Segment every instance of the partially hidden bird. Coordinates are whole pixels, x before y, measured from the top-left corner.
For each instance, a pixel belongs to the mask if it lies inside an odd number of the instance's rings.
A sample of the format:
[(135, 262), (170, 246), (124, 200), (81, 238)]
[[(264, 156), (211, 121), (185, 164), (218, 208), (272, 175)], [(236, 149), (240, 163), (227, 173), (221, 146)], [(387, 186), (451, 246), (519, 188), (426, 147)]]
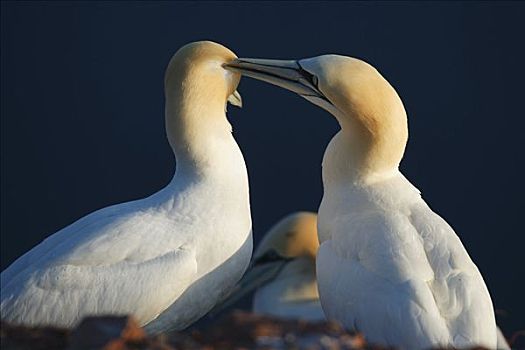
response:
[(1, 273), (1, 319), (16, 324), (73, 327), (86, 315), (131, 314), (151, 333), (184, 328), (208, 312), (239, 280), (248, 266), (252, 251), (251, 219), (247, 171), (242, 154), (232, 134), (232, 128), (226, 117), (227, 100), (236, 106), (241, 104), (240, 96), (236, 90), (241, 75), (223, 68), (223, 64), (237, 57), (233, 52), (217, 43), (202, 41), (188, 44), (179, 49), (170, 61), (165, 74), (165, 124), (168, 139), (176, 159), (176, 170), (170, 184), (149, 197), (97, 210), (53, 234), (19, 258)]
[(412, 185), (398, 169), (408, 138), (407, 116), (402, 101), (392, 86), (373, 66), (359, 59), (338, 55), (323, 55), (318, 57), (296, 60), (236, 59), (227, 64), (228, 69), (290, 90), (326, 110), (336, 118), (341, 128), (327, 146), (322, 163), (322, 173), (324, 192), (318, 215), (318, 234), (321, 245), (317, 256), (316, 269), (321, 303), (327, 318), (337, 320), (347, 327), (361, 331), (369, 342), (407, 349), (423, 349), (433, 347), (463, 347), (482, 346), (494, 349), (497, 345), (497, 330), (491, 297), (481, 274), (452, 228), (426, 204), (417, 188)]
[(228, 308), (253, 290), (252, 312), (259, 314), (286, 319), (299, 319), (311, 321), (323, 321), (325, 317), (319, 299), (315, 270), (315, 258), (319, 245), (317, 235), (317, 214), (310, 212), (294, 212), (284, 217), (272, 226), (255, 249), (249, 269), (228, 297), (214, 309), (213, 314)]
[[(286, 216), (271, 227), (255, 250), (250, 267), (229, 296), (223, 302), (217, 303), (215, 314), (233, 305), (251, 291), (255, 290), (252, 303), (252, 312), (259, 314), (286, 319), (293, 319), (319, 322), (327, 320), (319, 299), (316, 276), (315, 259), (319, 245), (317, 235), (317, 214), (310, 212), (296, 212)], [(502, 332), (498, 326), (497, 331), (497, 349), (510, 349), (509, 345)]]

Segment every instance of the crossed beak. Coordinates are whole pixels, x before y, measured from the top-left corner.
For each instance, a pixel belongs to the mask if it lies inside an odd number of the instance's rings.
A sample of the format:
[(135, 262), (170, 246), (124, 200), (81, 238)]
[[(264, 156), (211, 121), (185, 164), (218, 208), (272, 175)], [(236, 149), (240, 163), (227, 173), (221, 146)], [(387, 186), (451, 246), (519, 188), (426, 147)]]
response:
[(299, 61), (291, 60), (274, 60), (262, 59), (238, 58), (224, 65), (225, 68), (235, 71), (252, 78), (258, 79), (294, 92), (306, 98), (311, 97), (318, 98), (330, 102), (317, 87), (317, 78), (313, 75), (301, 67)]

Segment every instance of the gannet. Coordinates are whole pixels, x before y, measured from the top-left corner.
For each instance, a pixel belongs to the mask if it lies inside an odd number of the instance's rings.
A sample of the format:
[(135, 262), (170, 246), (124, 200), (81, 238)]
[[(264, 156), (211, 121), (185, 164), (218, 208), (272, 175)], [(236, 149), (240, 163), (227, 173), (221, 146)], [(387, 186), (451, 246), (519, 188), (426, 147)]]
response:
[(394, 89), (375, 68), (359, 59), (336, 55), (324, 55), (296, 61), (237, 59), (228, 64), (229, 69), (257, 79), (263, 80), (295, 92), (331, 113), (339, 122), (341, 129), (333, 138), (326, 149), (322, 165), (324, 192), (319, 210), (318, 233), (321, 245), (317, 257), (317, 274), (321, 303), (328, 318), (337, 320), (347, 327), (361, 331), (369, 342), (407, 349), (421, 349), (433, 347), (454, 347), (461, 348), (479, 345), (496, 349), (497, 332), (491, 297), (480, 273), (452, 228), (424, 202), (418, 190), (398, 170), (408, 137), (407, 117), (402, 102)]
[(325, 320), (324, 314), (320, 303), (315, 273), (315, 258), (319, 245), (317, 235), (317, 214), (309, 212), (297, 212), (288, 215), (277, 222), (264, 236), (253, 255), (251, 266), (231, 294), (224, 302), (219, 304), (217, 308), (221, 310), (231, 305), (250, 291), (256, 289), (253, 298), (252, 309), (254, 313), (289, 319), (300, 319), (312, 321)]
[[(317, 214), (309, 212), (296, 212), (288, 215), (275, 224), (265, 235), (253, 254), (251, 266), (227, 299), (217, 305), (215, 313), (230, 306), (255, 288), (252, 306), (252, 312), (287, 319), (299, 319), (316, 322), (326, 320), (319, 298), (315, 266), (316, 253), (319, 246), (317, 235)], [(497, 331), (497, 349), (510, 349), (508, 344), (502, 332), (498, 326)]]
[(169, 63), (165, 77), (165, 116), (167, 136), (177, 161), (174, 177), (165, 188), (147, 198), (108, 207), (94, 212), (55, 233), (18, 259), (1, 273), (1, 316), (3, 320), (17, 324), (74, 327), (84, 315), (103, 314), (132, 314), (150, 332), (184, 328), (210, 310), (241, 278), (250, 261), (252, 249), (251, 222), (247, 171), (242, 154), (232, 135), (232, 129), (224, 113), (227, 100), (236, 105), (242, 103), (236, 89), (241, 75), (224, 69), (222, 65), (236, 57), (229, 49), (209, 41), (189, 43), (177, 51)]

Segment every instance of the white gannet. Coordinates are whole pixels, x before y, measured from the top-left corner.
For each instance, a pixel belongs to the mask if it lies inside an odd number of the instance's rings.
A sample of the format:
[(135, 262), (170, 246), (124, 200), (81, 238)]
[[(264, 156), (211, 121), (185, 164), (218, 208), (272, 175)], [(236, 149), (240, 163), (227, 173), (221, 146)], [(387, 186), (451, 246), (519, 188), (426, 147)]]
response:
[(236, 57), (230, 50), (216, 43), (203, 41), (189, 44), (178, 50), (169, 63), (165, 77), (165, 115), (167, 135), (177, 161), (176, 171), (172, 180), (165, 188), (147, 198), (104, 208), (88, 215), (52, 235), (18, 259), (1, 273), (1, 318), (16, 324), (73, 327), (84, 315), (103, 314), (132, 314), (151, 332), (183, 328), (202, 316), (236, 284), (249, 264), (252, 250), (251, 221), (247, 172), (242, 154), (232, 135), (232, 130), (224, 112), (227, 100), (240, 105), (240, 95), (235, 91), (241, 75), (224, 69), (222, 65)]
[(322, 169), (324, 193), (319, 211), (318, 228), (321, 245), (317, 257), (317, 274), (321, 303), (328, 318), (338, 320), (346, 326), (361, 331), (369, 342), (407, 349), (419, 349), (442, 346), (467, 347), (478, 345), (496, 349), (497, 332), (492, 302), (488, 290), (478, 269), (469, 256), (455, 232), (441, 217), (432, 211), (421, 197), (419, 192), (398, 170), (408, 137), (407, 117), (402, 102), (393, 87), (370, 65), (358, 59), (336, 55), (323, 56), (295, 61), (237, 59), (226, 66), (251, 77), (269, 82), (295, 92), (334, 115), (342, 128), (329, 143), (324, 156)]
[[(322, 321), (326, 320), (319, 298), (316, 276), (315, 261), (319, 245), (317, 237), (317, 214), (309, 212), (296, 212), (288, 215), (275, 224), (265, 235), (263, 239), (254, 252), (251, 266), (228, 298), (223, 302), (217, 305), (217, 310), (222, 310), (231, 305), (248, 293), (256, 288), (253, 299), (252, 311), (260, 314), (289, 319), (300, 319), (310, 321)], [(498, 326), (497, 331), (497, 349), (511, 349)]]
[(252, 309), (254, 313), (290, 319), (300, 319), (312, 321), (325, 320), (324, 314), (320, 303), (315, 273), (315, 258), (319, 245), (317, 235), (317, 214), (309, 212), (297, 212), (288, 215), (276, 223), (266, 234), (254, 252), (251, 266), (228, 298), (216, 308), (221, 310), (231, 305), (250, 291), (256, 289), (253, 298)]

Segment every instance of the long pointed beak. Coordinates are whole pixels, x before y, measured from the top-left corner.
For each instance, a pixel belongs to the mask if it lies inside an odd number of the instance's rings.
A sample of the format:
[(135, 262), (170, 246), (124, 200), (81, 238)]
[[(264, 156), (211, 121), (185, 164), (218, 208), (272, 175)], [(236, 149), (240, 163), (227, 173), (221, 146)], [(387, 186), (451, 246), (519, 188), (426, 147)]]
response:
[(234, 304), (247, 294), (252, 291), (266, 284), (275, 278), (289, 261), (289, 259), (284, 259), (253, 266), (252, 265), (228, 296), (227, 296), (212, 309), (209, 314), (213, 317)]
[(225, 68), (235, 71), (247, 76), (273, 84), (294, 92), (305, 97), (317, 97), (329, 102), (324, 95), (320, 92), (315, 83), (313, 75), (308, 72), (301, 67), (298, 61), (292, 60), (272, 60), (262, 59), (238, 58), (224, 65)]

